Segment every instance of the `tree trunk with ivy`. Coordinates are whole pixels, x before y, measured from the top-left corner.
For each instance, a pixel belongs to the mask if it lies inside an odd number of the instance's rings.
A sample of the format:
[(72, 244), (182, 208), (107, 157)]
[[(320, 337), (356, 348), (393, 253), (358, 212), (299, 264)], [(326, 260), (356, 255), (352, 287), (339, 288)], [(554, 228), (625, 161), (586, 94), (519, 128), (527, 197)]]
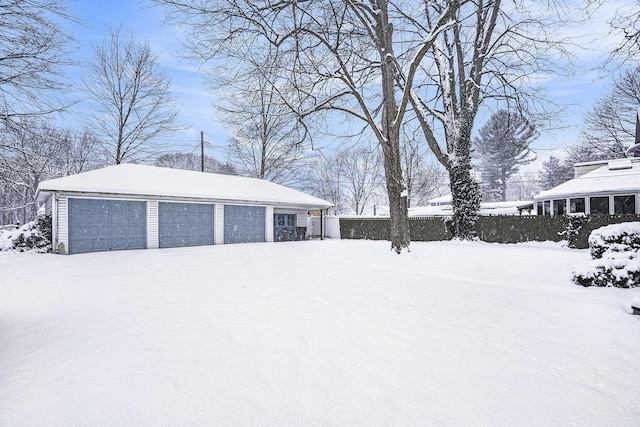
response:
[(450, 180), (450, 186), (452, 194), (453, 216), (453, 225), (455, 233), (455, 237), (462, 240), (471, 240), (476, 238), (475, 226), (478, 219), (478, 213), (480, 206), (481, 197), (479, 184), (474, 178), (471, 173), (471, 138), (472, 120), (468, 120), (468, 115), (463, 113), (462, 120), (457, 142), (455, 146), (454, 156), (451, 159), (448, 168)]

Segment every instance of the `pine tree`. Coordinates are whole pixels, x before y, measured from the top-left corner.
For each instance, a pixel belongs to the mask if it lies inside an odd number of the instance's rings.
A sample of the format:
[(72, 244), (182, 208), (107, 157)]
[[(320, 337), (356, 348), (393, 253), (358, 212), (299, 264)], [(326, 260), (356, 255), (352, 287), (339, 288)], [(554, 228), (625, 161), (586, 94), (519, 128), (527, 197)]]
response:
[(509, 112), (501, 109), (494, 113), (479, 131), (479, 137), (474, 138), (473, 142), (477, 158), (479, 159), (479, 169), (482, 176), (483, 198), (487, 201), (506, 201), (507, 185), (509, 179), (518, 172), (520, 166), (531, 163), (533, 159), (529, 157), (529, 144), (536, 137), (534, 126), (519, 114)]
[(543, 190), (547, 190), (563, 183), (573, 178), (573, 167), (568, 161), (562, 161), (558, 158), (552, 155), (548, 160), (544, 161), (542, 170), (539, 172), (538, 177), (540, 184)]

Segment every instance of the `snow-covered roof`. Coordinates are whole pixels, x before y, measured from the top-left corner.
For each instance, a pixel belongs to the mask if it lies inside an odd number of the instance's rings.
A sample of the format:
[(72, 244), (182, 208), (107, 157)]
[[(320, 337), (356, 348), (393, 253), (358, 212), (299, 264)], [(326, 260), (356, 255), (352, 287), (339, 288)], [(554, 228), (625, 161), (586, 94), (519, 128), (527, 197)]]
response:
[[(481, 203), (479, 213), (481, 215), (515, 215), (519, 214), (519, 207), (527, 203), (526, 201), (507, 201), (503, 202), (489, 202)], [(449, 205), (439, 206), (428, 206), (409, 208), (409, 216), (445, 216), (453, 214), (453, 206)]]
[(36, 193), (39, 201), (46, 200), (52, 192), (103, 194), (185, 199), (203, 199), (224, 202), (233, 202), (295, 207), (310, 209), (322, 209), (333, 205), (329, 202), (272, 182), (260, 179), (209, 173), (131, 164), (120, 164), (78, 174), (41, 182)]
[(451, 194), (447, 194), (436, 198), (431, 199), (426, 202), (430, 204), (431, 205), (436, 205), (448, 202), (451, 203), (452, 199), (452, 198)]
[(640, 158), (627, 158), (608, 161), (598, 168), (548, 190), (541, 192), (533, 198), (534, 200), (585, 195), (592, 194), (610, 194), (614, 193), (618, 194), (627, 192), (634, 193), (640, 192)]

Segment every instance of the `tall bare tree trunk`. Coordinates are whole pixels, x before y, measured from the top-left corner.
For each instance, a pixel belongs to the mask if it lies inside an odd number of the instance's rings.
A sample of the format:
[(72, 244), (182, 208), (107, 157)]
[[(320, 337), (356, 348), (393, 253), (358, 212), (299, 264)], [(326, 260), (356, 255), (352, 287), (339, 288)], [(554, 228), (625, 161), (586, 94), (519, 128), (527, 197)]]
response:
[(393, 44), (393, 28), (389, 21), (387, 1), (379, 1), (380, 11), (376, 27), (378, 46), (381, 58), (381, 66), (383, 110), (381, 127), (382, 138), (381, 143), (383, 150), (386, 184), (388, 193), (390, 214), (390, 237), (392, 249), (399, 254), (404, 248), (408, 249), (410, 242), (407, 201), (407, 193), (402, 170), (400, 156), (400, 122), (398, 115), (398, 105), (396, 101), (395, 91), (396, 63), (394, 59)]
[(407, 194), (400, 162), (399, 147), (399, 133), (396, 128), (394, 131), (387, 133), (388, 141), (383, 144), (385, 177), (386, 179), (386, 186), (389, 200), (390, 218), (390, 237), (392, 249), (399, 253), (405, 248), (409, 248), (410, 240), (408, 216)]

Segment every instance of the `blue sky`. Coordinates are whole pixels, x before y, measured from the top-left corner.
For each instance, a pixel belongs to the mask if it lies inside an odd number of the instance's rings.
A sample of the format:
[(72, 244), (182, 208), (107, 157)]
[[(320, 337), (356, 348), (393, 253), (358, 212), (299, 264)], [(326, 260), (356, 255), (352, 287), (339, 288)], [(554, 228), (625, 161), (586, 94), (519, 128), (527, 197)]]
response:
[[(163, 11), (160, 7), (150, 8), (148, 1), (126, 0), (113, 0), (108, 2), (85, 0), (78, 0), (71, 3), (75, 15), (85, 22), (86, 27), (76, 28), (75, 34), (79, 44), (76, 60), (87, 61), (91, 59), (91, 44), (99, 42), (108, 34), (109, 27), (121, 24), (124, 30), (130, 31), (139, 39), (148, 39), (154, 52), (159, 55), (161, 64), (170, 71), (174, 93), (181, 107), (179, 120), (187, 125), (186, 129), (167, 139), (166, 143), (173, 144), (179, 152), (198, 148), (200, 131), (204, 131), (206, 140), (212, 147), (208, 153), (224, 161), (224, 152), (220, 147), (225, 146), (229, 133), (225, 127), (215, 121), (214, 112), (211, 106), (212, 96), (208, 93), (201, 77), (196, 70), (194, 64), (178, 57), (182, 47), (178, 41), (181, 36), (173, 28), (162, 23)], [(606, 38), (606, 21), (612, 13), (628, 4), (625, 0), (614, 0), (596, 14), (593, 22), (586, 26), (566, 29), (567, 33), (582, 35), (581, 44), (585, 47), (574, 50), (579, 70), (575, 76), (567, 80), (550, 79), (546, 84), (548, 93), (559, 103), (565, 105), (565, 113), (560, 116), (555, 124), (559, 128), (543, 131), (534, 145), (535, 152), (544, 159), (553, 154), (562, 154), (563, 147), (577, 137), (583, 114), (590, 110), (595, 100), (610, 87), (610, 77), (598, 77), (598, 72), (590, 69), (603, 61), (603, 53), (596, 48), (604, 50), (611, 46), (611, 41)], [(477, 123), (476, 130), (483, 124)]]
[(207, 91), (201, 76), (197, 74), (194, 64), (179, 57), (181, 47), (175, 29), (162, 23), (163, 13), (161, 7), (150, 8), (148, 3), (142, 3), (135, 0), (112, 0), (107, 2), (88, 0), (79, 0), (70, 3), (74, 14), (84, 22), (84, 26), (74, 26), (74, 33), (79, 46), (75, 59), (81, 63), (92, 60), (92, 44), (99, 43), (108, 35), (110, 26), (116, 27), (121, 24), (123, 30), (133, 33), (138, 40), (146, 39), (150, 42), (153, 52), (158, 55), (161, 65), (170, 71), (173, 92), (180, 107), (179, 122), (185, 125), (185, 129), (172, 136), (166, 137), (164, 142), (175, 146), (177, 151), (199, 150), (200, 131), (204, 131), (204, 137), (210, 148), (206, 149), (209, 154), (223, 161), (224, 154), (220, 147), (225, 145), (229, 134), (224, 127), (213, 119), (213, 110), (211, 106), (212, 97)]

